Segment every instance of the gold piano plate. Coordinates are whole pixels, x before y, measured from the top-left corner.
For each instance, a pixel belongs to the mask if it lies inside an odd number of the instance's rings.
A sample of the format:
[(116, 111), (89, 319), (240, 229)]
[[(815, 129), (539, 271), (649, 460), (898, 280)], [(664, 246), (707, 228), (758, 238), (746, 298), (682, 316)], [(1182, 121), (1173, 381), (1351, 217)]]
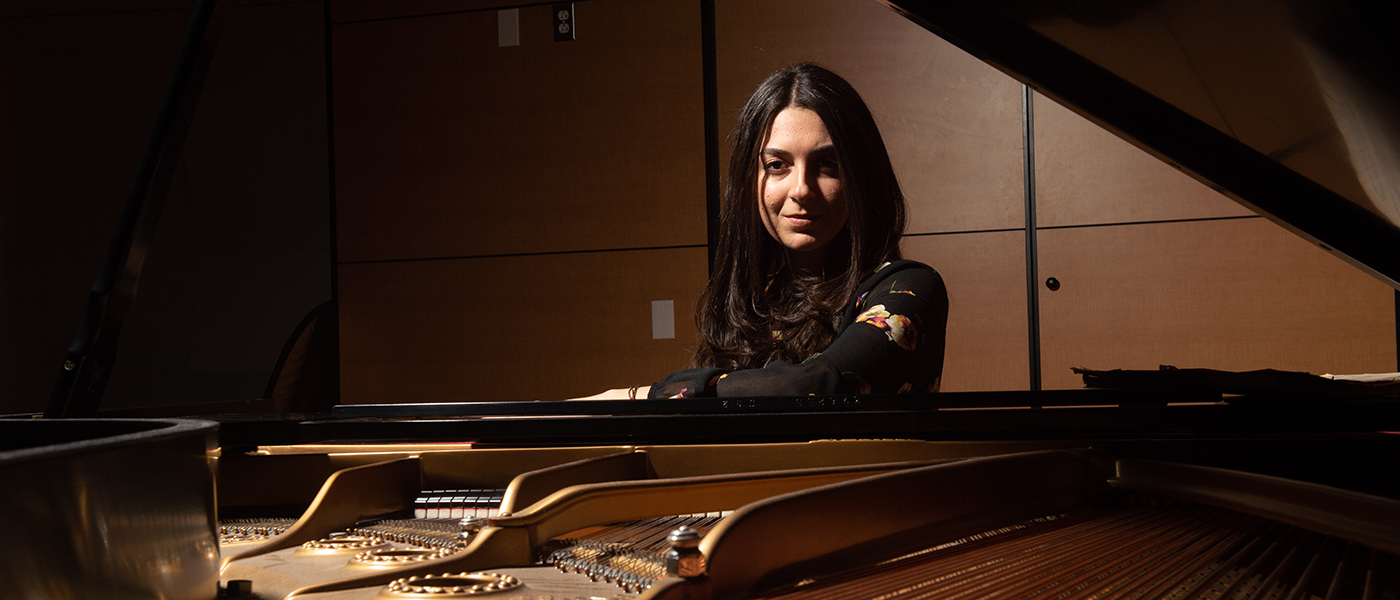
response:
[(367, 550), (385, 547), (389, 544), (378, 538), (351, 535), (353, 536), (330, 537), (303, 543), (298, 552), (305, 554), (332, 554), (359, 553)]
[(436, 549), (419, 549), (382, 548), (366, 551), (355, 555), (350, 564), (355, 566), (376, 567), (395, 567), (443, 558), (454, 553), (455, 549), (440, 548)]
[(420, 598), (459, 598), (503, 592), (518, 588), (522, 585), (519, 579), (509, 575), (482, 572), (468, 573), (464, 572), (455, 574), (429, 575), (404, 578), (393, 581), (380, 593), (379, 597), (389, 599)]

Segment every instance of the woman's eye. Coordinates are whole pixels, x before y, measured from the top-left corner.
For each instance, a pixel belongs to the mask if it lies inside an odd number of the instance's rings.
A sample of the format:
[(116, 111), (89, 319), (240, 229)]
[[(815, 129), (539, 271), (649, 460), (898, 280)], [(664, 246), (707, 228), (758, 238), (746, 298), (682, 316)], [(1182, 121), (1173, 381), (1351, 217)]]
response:
[(783, 162), (779, 160), (772, 160), (764, 162), (764, 168), (769, 171), (776, 171), (781, 170), (786, 167)]
[(833, 175), (839, 172), (839, 164), (837, 160), (833, 159), (830, 159), (824, 160), (819, 164), (821, 169), (829, 174)]

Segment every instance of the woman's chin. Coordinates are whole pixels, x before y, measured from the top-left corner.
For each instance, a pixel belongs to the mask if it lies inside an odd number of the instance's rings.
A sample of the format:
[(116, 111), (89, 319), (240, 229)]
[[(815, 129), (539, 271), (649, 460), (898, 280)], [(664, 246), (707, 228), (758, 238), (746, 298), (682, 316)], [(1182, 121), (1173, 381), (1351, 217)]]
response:
[(781, 242), (789, 252), (800, 253), (808, 253), (816, 251), (823, 245), (815, 236), (806, 233), (794, 232), (786, 236)]
[(824, 246), (814, 242), (809, 244), (797, 244), (787, 245), (787, 256), (789, 264), (800, 271), (820, 268), (825, 260), (827, 252)]

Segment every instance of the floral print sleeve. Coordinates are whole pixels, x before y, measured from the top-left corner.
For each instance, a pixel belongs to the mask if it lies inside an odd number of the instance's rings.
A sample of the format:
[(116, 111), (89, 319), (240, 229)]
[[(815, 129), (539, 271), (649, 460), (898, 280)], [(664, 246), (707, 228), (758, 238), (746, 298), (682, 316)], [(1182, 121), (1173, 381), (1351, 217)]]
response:
[(837, 337), (827, 349), (796, 365), (778, 361), (764, 368), (726, 373), (716, 369), (693, 369), (675, 372), (651, 388), (651, 398), (727, 396), (784, 396), (818, 394), (936, 392), (940, 388), (948, 307), (947, 291), (937, 271), (918, 262), (901, 260), (882, 266), (860, 286), (843, 311)]
[(885, 310), (885, 305), (877, 305), (861, 313), (856, 319), (856, 323), (871, 325), (885, 332), (890, 341), (906, 351), (916, 351), (918, 340), (917, 331), (911, 320), (906, 316), (898, 314), (892, 314)]

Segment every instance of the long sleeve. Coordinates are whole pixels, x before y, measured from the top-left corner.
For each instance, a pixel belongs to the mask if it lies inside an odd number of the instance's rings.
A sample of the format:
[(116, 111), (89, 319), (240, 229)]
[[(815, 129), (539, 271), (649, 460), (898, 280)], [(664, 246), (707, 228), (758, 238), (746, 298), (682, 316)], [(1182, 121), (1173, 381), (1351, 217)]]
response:
[(651, 387), (651, 398), (723, 396), (781, 396), (844, 393), (896, 393), (938, 391), (941, 379), (948, 306), (947, 293), (941, 277), (933, 268), (913, 261), (897, 261), (881, 267), (861, 285), (843, 311), (837, 337), (827, 349), (795, 365), (778, 360), (764, 368), (727, 372), (717, 369), (689, 369), (673, 373)]

